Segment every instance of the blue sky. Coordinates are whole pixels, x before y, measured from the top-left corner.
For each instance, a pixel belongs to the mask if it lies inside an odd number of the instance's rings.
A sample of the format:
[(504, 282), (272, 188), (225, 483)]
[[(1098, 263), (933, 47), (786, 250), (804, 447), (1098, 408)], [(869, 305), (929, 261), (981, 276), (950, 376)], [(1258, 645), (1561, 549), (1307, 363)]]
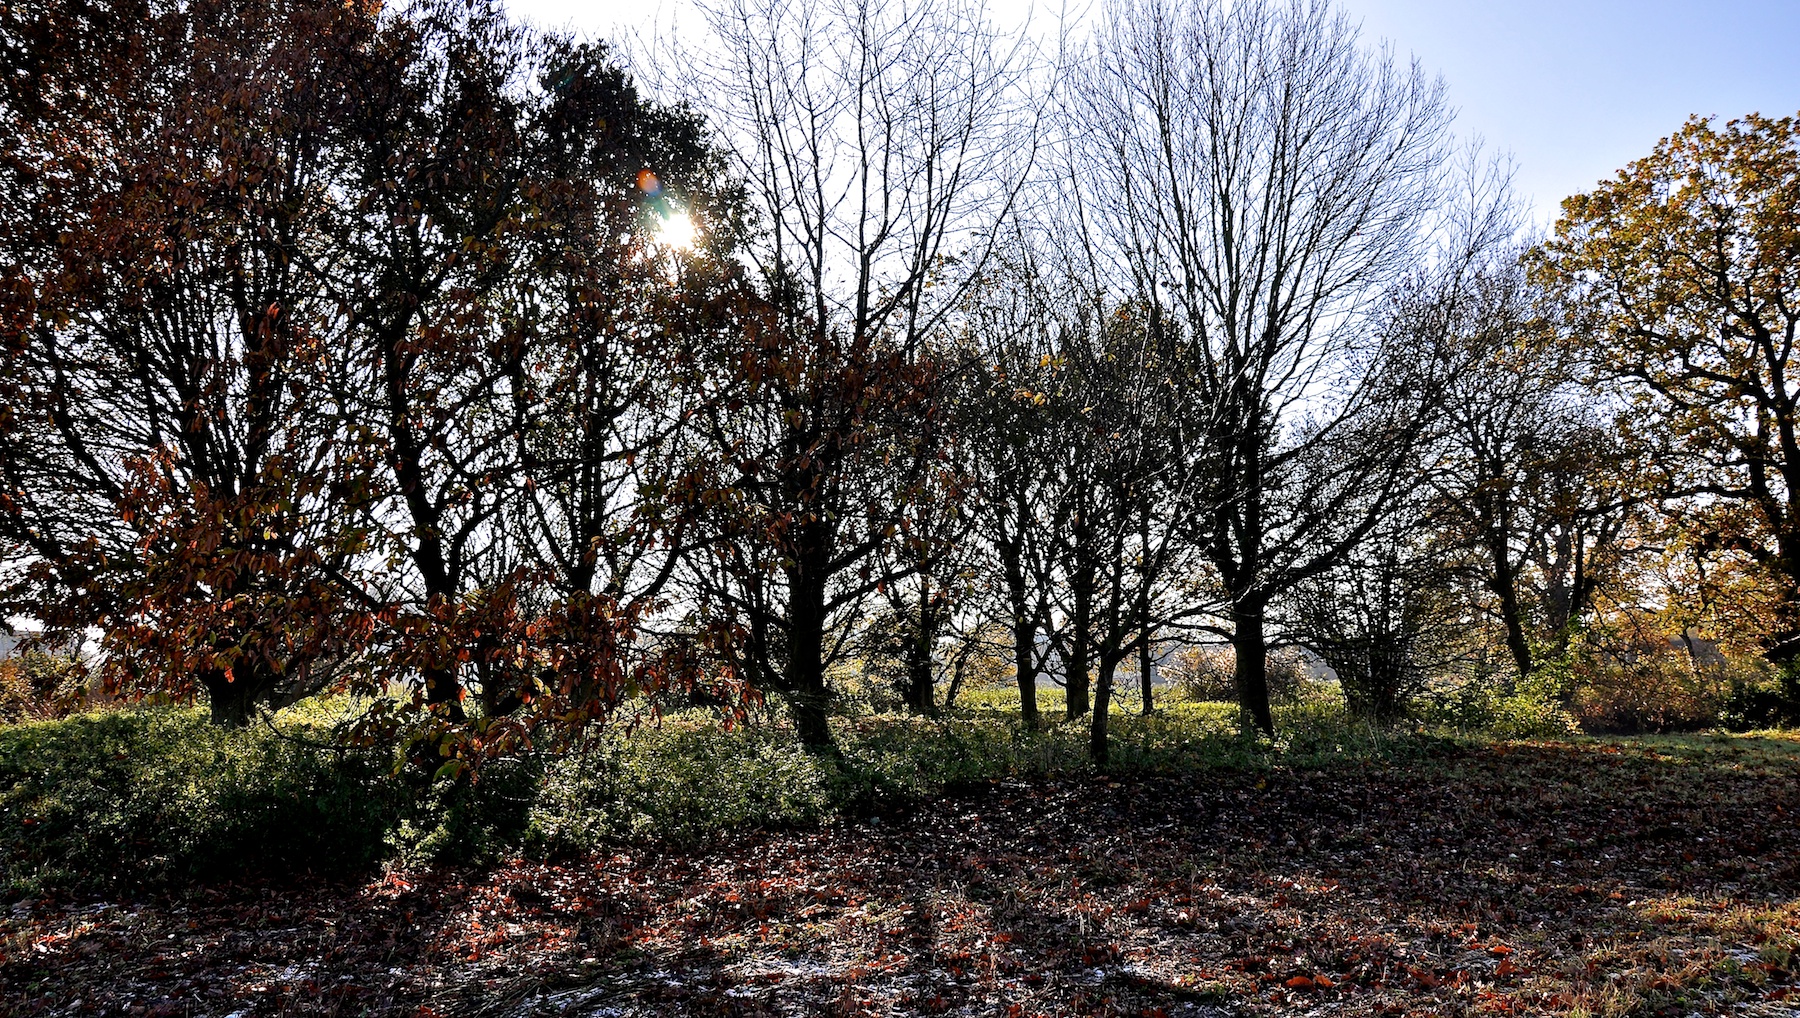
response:
[(1773, 116), (1800, 114), (1800, 0), (1718, 0), (1712, 3), (1627, 0), (1350, 0), (1344, 6), (1362, 18), (1366, 34), (1385, 37), (1444, 76), (1463, 130), (1481, 133), (1491, 145), (1512, 151), (1518, 163), (1518, 188), (1547, 216), (1564, 196), (1587, 188), (1648, 151), (1692, 114), (1737, 117), (1754, 111)]
[[(1482, 135), (1490, 147), (1510, 151), (1517, 162), (1519, 190), (1547, 223), (1562, 197), (1591, 186), (1649, 149), (1691, 114), (1738, 116), (1754, 111), (1773, 116), (1800, 114), (1800, 0), (1491, 0), (1339, 0), (1372, 38), (1384, 38), (1446, 79), (1462, 133)], [(647, 30), (678, 5), (665, 0), (507, 0), (510, 10), (541, 23), (608, 37), (619, 28)], [(991, 0), (999, 18), (1024, 16), (1026, 0)]]

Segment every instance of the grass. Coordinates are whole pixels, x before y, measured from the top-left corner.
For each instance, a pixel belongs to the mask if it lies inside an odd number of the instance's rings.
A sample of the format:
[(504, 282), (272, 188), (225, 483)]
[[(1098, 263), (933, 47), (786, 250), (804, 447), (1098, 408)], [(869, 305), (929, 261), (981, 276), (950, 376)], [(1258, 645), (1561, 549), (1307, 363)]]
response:
[[(1060, 711), (1035, 730), (1020, 723), (1016, 690), (982, 691), (936, 717), (868, 713), (835, 719), (834, 731), (842, 752), (836, 757), (811, 755), (799, 748), (790, 730), (777, 722), (723, 731), (709, 715), (699, 712), (664, 717), (654, 726), (602, 733), (583, 750), (551, 762), (531, 812), (527, 843), (557, 851), (592, 852), (611, 844), (652, 838), (691, 843), (748, 826), (779, 827), (813, 824), (833, 816), (880, 814), (953, 790), (1010, 778), (1091, 776), (1087, 720), (1062, 721)], [(1115, 705), (1111, 719), (1111, 753), (1106, 773), (1114, 777), (1181, 774), (1223, 769), (1311, 768), (1422, 757), (1457, 742), (1445, 732), (1389, 731), (1350, 719), (1335, 705), (1315, 702), (1277, 707), (1277, 740), (1245, 739), (1232, 704), (1177, 702), (1146, 718)]]
[(702, 711), (601, 730), (578, 752), (507, 760), (470, 780), (438, 780), (386, 753), (318, 748), (351, 705), (317, 703), (243, 732), (218, 731), (197, 710), (141, 709), (0, 728), (0, 855), (10, 908), (0, 912), (0, 995), (25, 1002), (20, 1013), (65, 1013), (82, 1003), (107, 1013), (373, 1014), (556, 1013), (570, 1008), (638, 1013), (1002, 1013), (1015, 1002), (1044, 1015), (1176, 1013), (1201, 1000), (1270, 1016), (1330, 1004), (1352, 1013), (1609, 1015), (1718, 1014), (1800, 993), (1796, 789), (1800, 789), (1800, 739), (1788, 734), (1583, 737), (1539, 704), (1495, 701), (1436, 704), (1399, 731), (1359, 725), (1328, 701), (1280, 706), (1277, 740), (1244, 738), (1231, 704), (1170, 703), (1149, 718), (1118, 709), (1108, 772), (1091, 767), (1082, 720), (1024, 728), (1006, 691), (992, 691), (932, 719), (861, 711), (833, 719), (840, 755), (806, 754), (777, 714), (727, 731)]

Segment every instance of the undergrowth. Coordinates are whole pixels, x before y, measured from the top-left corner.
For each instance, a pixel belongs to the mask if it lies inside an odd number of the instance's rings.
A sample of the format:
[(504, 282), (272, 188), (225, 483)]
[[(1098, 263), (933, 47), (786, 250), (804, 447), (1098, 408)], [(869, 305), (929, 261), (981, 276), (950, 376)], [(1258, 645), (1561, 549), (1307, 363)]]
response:
[[(142, 708), (0, 727), (0, 879), (13, 897), (59, 886), (100, 890), (301, 871), (348, 876), (386, 859), (480, 863), (520, 853), (584, 853), (627, 841), (693, 842), (748, 828), (818, 824), (839, 816), (893, 813), (942, 792), (1007, 778), (1030, 779), (1091, 774), (1085, 721), (1050, 720), (1028, 728), (1004, 697), (987, 696), (933, 718), (863, 712), (835, 719), (840, 754), (808, 754), (777, 714), (728, 729), (700, 710), (603, 729), (577, 750), (558, 755), (527, 755), (488, 765), (473, 779), (437, 780), (382, 751), (323, 748), (350, 705), (317, 703), (284, 711), (274, 722), (240, 731), (216, 729), (196, 709)], [(1173, 701), (1148, 716), (1114, 712), (1108, 774), (1179, 774), (1222, 768), (1313, 768), (1422, 757), (1490, 735), (1457, 734), (1480, 726), (1504, 737), (1564, 737), (1568, 719), (1547, 708), (1506, 701), (1439, 704), (1408, 729), (1382, 729), (1351, 719), (1337, 703), (1304, 700), (1277, 707), (1277, 739), (1243, 737), (1234, 705)]]
[(202, 711), (149, 708), (91, 713), (63, 719), (0, 727), (0, 878), (11, 895), (47, 886), (127, 887), (168, 881), (229, 878), (246, 873), (365, 865), (388, 853), (387, 835), (406, 800), (385, 762), (353, 750), (321, 750), (263, 729), (229, 731), (210, 725)]

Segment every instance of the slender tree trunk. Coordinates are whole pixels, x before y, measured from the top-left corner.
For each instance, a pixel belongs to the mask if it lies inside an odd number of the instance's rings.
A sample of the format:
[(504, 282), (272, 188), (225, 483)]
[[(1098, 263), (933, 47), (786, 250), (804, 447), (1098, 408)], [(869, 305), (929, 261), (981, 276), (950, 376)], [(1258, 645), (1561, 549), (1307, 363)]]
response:
[(917, 615), (913, 622), (913, 633), (907, 645), (907, 707), (914, 713), (930, 715), (936, 712), (932, 654), (936, 633), (936, 618), (930, 604), (930, 591), (927, 583), (922, 581)]
[(1089, 545), (1089, 535), (1084, 521), (1078, 521), (1076, 528), (1076, 568), (1070, 584), (1073, 603), (1073, 616), (1071, 620), (1071, 635), (1065, 659), (1065, 687), (1068, 719), (1076, 719), (1088, 712), (1090, 685), (1089, 657), (1092, 640), (1096, 570)]
[(1265, 630), (1264, 606), (1260, 599), (1250, 595), (1241, 595), (1236, 600), (1232, 609), (1235, 682), (1241, 711), (1247, 721), (1271, 737), (1274, 733), (1267, 677), (1267, 648)]
[(1022, 720), (1028, 728), (1036, 728), (1041, 724), (1037, 690), (1036, 648), (1037, 624), (1029, 609), (1029, 593), (1025, 579), (1020, 541), (1002, 543), (1000, 550), (1009, 601), (1016, 684), (1019, 689)]
[(1106, 653), (1101, 655), (1095, 683), (1093, 712), (1090, 721), (1090, 759), (1097, 768), (1105, 769), (1109, 761), (1109, 711), (1118, 658), (1114, 654)]
[(1154, 657), (1151, 647), (1151, 641), (1146, 634), (1139, 649), (1139, 669), (1142, 700), (1141, 713), (1145, 716), (1151, 715), (1155, 709), (1153, 700), (1154, 680)]
[(1086, 714), (1089, 709), (1090, 678), (1088, 652), (1091, 634), (1091, 620), (1086, 613), (1078, 609), (1072, 628), (1071, 636), (1064, 654), (1066, 711), (1067, 718), (1073, 720)]
[(1498, 599), (1508, 649), (1514, 661), (1520, 680), (1528, 677), (1535, 667), (1525, 630), (1523, 610), (1518, 597), (1516, 571), (1509, 564), (1504, 549), (1495, 548), (1494, 581), (1489, 587)]
[(953, 708), (965, 677), (969, 651), (965, 651), (957, 655), (954, 661), (950, 680), (947, 687), (944, 705), (945, 709)]
[(1139, 671), (1141, 691), (1141, 713), (1146, 717), (1154, 713), (1154, 656), (1152, 644), (1153, 627), (1151, 621), (1150, 594), (1150, 530), (1149, 509), (1146, 500), (1140, 496), (1139, 532), (1140, 544), (1140, 559), (1143, 565), (1140, 575), (1139, 610), (1140, 641), (1139, 654)]

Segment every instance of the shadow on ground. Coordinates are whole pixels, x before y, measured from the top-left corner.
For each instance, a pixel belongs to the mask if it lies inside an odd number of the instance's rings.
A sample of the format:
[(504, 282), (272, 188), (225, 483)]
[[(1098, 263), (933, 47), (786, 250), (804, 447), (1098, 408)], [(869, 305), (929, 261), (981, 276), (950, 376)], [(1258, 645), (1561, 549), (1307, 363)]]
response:
[(1607, 743), (1505, 745), (1391, 767), (1202, 774), (1124, 781), (1004, 782), (917, 808), (815, 831), (746, 833), (701, 850), (629, 849), (604, 859), (514, 863), (482, 872), (392, 873), (361, 883), (218, 887), (130, 903), (24, 902), (5, 920), (0, 992), (23, 1014), (214, 1015), (1099, 1015), (1588, 1013), (1605, 1014), (1786, 1013), (1800, 963), (1800, 771), (1793, 742), (1648, 738)]

